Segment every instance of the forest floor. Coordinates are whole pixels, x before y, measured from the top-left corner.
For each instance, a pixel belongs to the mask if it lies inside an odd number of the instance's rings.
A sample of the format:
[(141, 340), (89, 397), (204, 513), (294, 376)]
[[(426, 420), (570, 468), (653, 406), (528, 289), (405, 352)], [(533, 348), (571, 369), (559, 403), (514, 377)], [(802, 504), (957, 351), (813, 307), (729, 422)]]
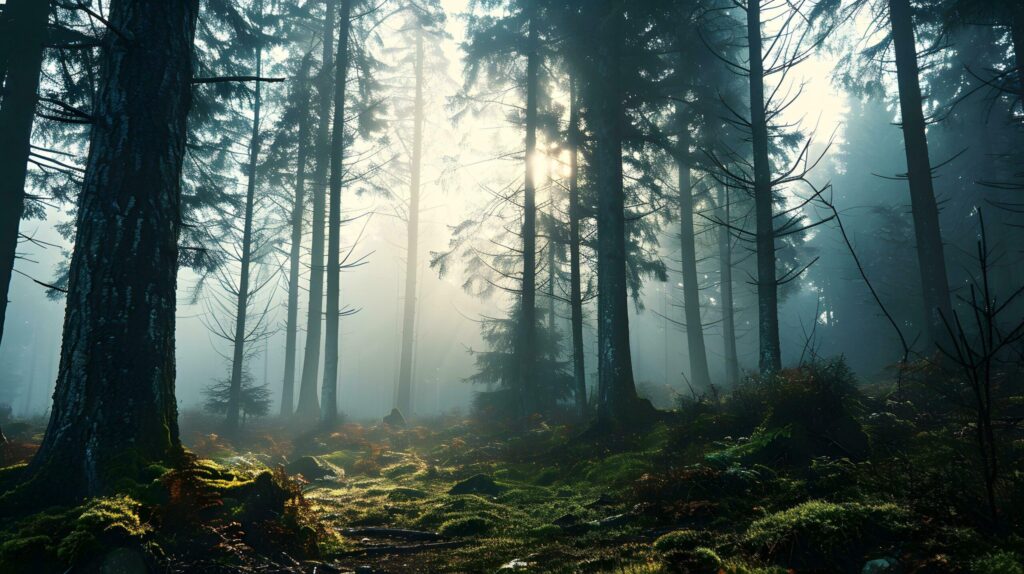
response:
[[(903, 573), (1024, 574), (1018, 508), (1021, 499), (1019, 458), (1008, 460), (1004, 524), (985, 523), (971, 464), (951, 440), (950, 427), (926, 425), (903, 404), (857, 392), (857, 409), (831, 403), (815, 382), (813, 396), (773, 397), (775, 408), (766, 410), (750, 396), (696, 400), (631, 432), (596, 434), (583, 427), (533, 420), (526, 430), (503, 428), (468, 417), (449, 416), (398, 428), (379, 421), (341, 424), (327, 432), (296, 433), (272, 420), (250, 423), (243, 438), (230, 443), (214, 432), (218, 421), (196, 413), (182, 416), (182, 438), (197, 458), (193, 471), (156, 471), (153, 483), (116, 498), (94, 500), (73, 509), (53, 509), (28, 517), (0, 518), (0, 572), (137, 572), (296, 573), (535, 572), (769, 574), (828, 572), (860, 574)], [(26, 456), (39, 427), (8, 424), (23, 450)], [(784, 425), (787, 407), (801, 415)]]

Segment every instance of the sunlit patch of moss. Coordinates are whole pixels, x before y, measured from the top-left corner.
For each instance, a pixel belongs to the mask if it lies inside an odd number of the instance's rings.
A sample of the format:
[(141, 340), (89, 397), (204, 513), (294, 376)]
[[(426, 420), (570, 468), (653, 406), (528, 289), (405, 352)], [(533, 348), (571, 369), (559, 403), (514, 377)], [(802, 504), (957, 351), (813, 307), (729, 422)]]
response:
[(652, 468), (652, 458), (648, 453), (638, 452), (625, 452), (606, 457), (600, 460), (589, 462), (584, 470), (583, 478), (592, 484), (611, 485), (621, 485), (633, 481)]
[(810, 501), (754, 521), (744, 535), (743, 544), (767, 558), (779, 561), (788, 566), (807, 568), (835, 568), (848, 561), (855, 562), (861, 560), (864, 552), (885, 545), (898, 544), (914, 528), (910, 511), (893, 504), (832, 503), (821, 501)]
[(1002, 551), (988, 554), (974, 561), (971, 565), (971, 574), (1024, 574), (1024, 557), (1018, 554), (1011, 552)]
[(494, 523), (489, 518), (481, 516), (463, 516), (443, 522), (439, 528), (439, 532), (442, 536), (449, 537), (472, 537), (483, 536), (490, 533), (494, 527)]

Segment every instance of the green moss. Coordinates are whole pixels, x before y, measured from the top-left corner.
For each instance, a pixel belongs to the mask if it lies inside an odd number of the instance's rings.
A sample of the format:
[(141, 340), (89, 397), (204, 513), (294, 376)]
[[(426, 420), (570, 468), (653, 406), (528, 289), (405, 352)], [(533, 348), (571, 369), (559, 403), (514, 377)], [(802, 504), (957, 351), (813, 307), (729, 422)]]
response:
[(688, 529), (681, 529), (663, 535), (656, 539), (653, 545), (654, 549), (660, 553), (666, 553), (671, 551), (688, 550), (692, 549), (700, 545), (706, 537), (702, 533)]
[(449, 537), (469, 537), (482, 536), (487, 534), (493, 529), (493, 523), (489, 520), (483, 517), (477, 516), (468, 516), (447, 521), (441, 525), (439, 532), (442, 536)]
[(1004, 551), (988, 554), (972, 563), (970, 572), (973, 574), (1024, 574), (1024, 559), (1018, 554)]
[(584, 479), (592, 484), (611, 485), (620, 485), (633, 481), (651, 469), (651, 455), (643, 452), (626, 452), (613, 455), (597, 461), (591, 462), (585, 470)]
[(893, 504), (832, 503), (820, 501), (810, 501), (755, 521), (744, 535), (743, 542), (746, 547), (769, 559), (795, 568), (834, 568), (861, 560), (865, 552), (875, 550), (884, 545), (897, 545), (912, 529), (911, 515), (907, 510)]

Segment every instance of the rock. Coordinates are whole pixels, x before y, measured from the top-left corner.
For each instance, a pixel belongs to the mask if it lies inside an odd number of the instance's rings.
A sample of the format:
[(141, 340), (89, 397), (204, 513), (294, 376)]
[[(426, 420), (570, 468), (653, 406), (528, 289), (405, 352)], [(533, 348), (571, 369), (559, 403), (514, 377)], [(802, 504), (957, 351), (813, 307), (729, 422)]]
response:
[(467, 479), (457, 483), (449, 490), (449, 494), (455, 495), (464, 494), (481, 494), (491, 496), (496, 496), (506, 489), (496, 483), (492, 477), (482, 474), (477, 474)]
[(284, 466), (286, 472), (293, 475), (300, 474), (307, 480), (311, 481), (329, 478), (341, 479), (344, 475), (343, 470), (314, 456), (304, 456)]
[(898, 563), (895, 558), (886, 557), (881, 558), (868, 561), (861, 570), (861, 574), (895, 574), (902, 571), (901, 570)]
[(383, 423), (389, 426), (397, 428), (405, 428), (407, 425), (405, 418), (397, 408), (393, 408), (389, 415), (385, 416), (383, 419)]

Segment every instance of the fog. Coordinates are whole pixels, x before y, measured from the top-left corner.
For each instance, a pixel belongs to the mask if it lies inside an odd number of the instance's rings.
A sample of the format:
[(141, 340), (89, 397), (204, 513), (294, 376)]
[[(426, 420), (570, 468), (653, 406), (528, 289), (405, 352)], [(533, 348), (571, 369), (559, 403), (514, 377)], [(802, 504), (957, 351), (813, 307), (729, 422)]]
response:
[[(473, 352), (487, 348), (480, 331), (481, 319), (506, 315), (513, 298), (500, 292), (481, 298), (462, 288), (468, 271), (456, 266), (442, 277), (431, 267), (429, 253), (448, 250), (453, 227), (492, 202), (485, 189), (498, 189), (521, 180), (522, 133), (500, 104), (454, 120), (452, 99), (461, 92), (466, 23), (456, 15), (468, 9), (466, 1), (446, 0), (442, 5), (450, 16), (441, 50), (448, 61), (446, 73), (432, 73), (428, 87), (420, 251), (419, 308), (415, 332), (414, 399), (416, 414), (424, 416), (469, 409), (475, 388), (464, 380), (475, 371)], [(779, 121), (798, 123), (806, 133), (817, 133), (817, 150), (826, 154), (813, 178), (835, 183), (836, 202), (855, 245), (868, 257), (887, 251), (879, 206), (905, 217), (910, 207), (905, 182), (895, 176), (906, 171), (892, 93), (864, 97), (844, 91), (836, 77), (842, 51), (826, 49), (798, 66), (788, 81), (802, 86), (802, 94)], [(342, 245), (364, 264), (342, 272), (341, 303), (356, 312), (341, 321), (339, 408), (351, 419), (380, 418), (393, 407), (399, 365), (406, 230), (389, 197), (358, 192), (359, 184), (344, 189)], [(801, 249), (819, 260), (787, 288), (779, 310), (784, 364), (792, 364), (812, 354), (844, 356), (863, 379), (870, 380), (898, 360), (901, 353), (892, 329), (872, 301), (833, 225), (814, 228)], [(0, 351), (0, 400), (24, 416), (47, 411), (57, 372), (64, 300), (47, 296), (45, 287), (69, 255), (71, 246), (55, 229), (74, 218), (69, 205), (50, 205), (43, 220), (25, 221), (23, 231), (33, 241), (22, 241), (11, 290), (6, 331)], [(662, 398), (693, 391), (685, 375), (689, 365), (683, 328), (677, 238), (671, 224), (662, 228), (658, 250), (669, 268), (669, 281), (647, 280), (630, 314), (634, 372), (642, 392)], [(178, 277), (177, 344), (177, 395), (180, 409), (199, 409), (207, 386), (230, 370), (229, 345), (209, 332), (210, 294), (219, 287), (208, 281), (193, 298), (199, 275), (185, 268)], [(936, 180), (954, 285), (964, 285), (976, 227), (969, 207), (979, 200), (962, 194), (977, 187), (971, 179), (993, 152), (972, 149), (952, 162)], [(247, 367), (259, 383), (268, 383), (277, 410), (283, 376), (287, 271), (283, 255), (261, 265), (276, 276), (267, 307), (270, 336), (256, 344)], [(716, 306), (718, 267), (713, 256), (714, 225), (699, 219), (698, 251), (706, 337), (712, 381), (724, 380), (722, 337)], [(901, 321), (913, 337), (913, 314), (899, 302), (916, 299), (916, 272), (894, 259), (889, 267), (876, 259), (870, 266), (882, 298), (897, 306)], [(742, 369), (757, 369), (757, 318), (751, 277), (736, 273), (737, 337)], [(947, 123), (930, 128), (936, 164), (958, 154), (960, 135), (955, 126), (973, 122), (984, 125), (992, 115), (983, 96), (967, 100)], [(590, 385), (596, 380), (596, 333), (592, 315), (584, 326)], [(995, 238), (1006, 258), (1020, 257), (1011, 234)], [(305, 290), (300, 294), (298, 349), (305, 347)], [(561, 330), (567, 329), (568, 311), (560, 301), (556, 311)], [(245, 176), (238, 169), (235, 193), (244, 194)], [(863, 23), (845, 32), (847, 40), (863, 34)], [(737, 245), (735, 257), (751, 257), (749, 248)], [(1019, 266), (1007, 265), (1008, 273), (1020, 277)], [(394, 32), (385, 28), (381, 35), (385, 44)], [(834, 132), (834, 142), (826, 151), (825, 144)]]

